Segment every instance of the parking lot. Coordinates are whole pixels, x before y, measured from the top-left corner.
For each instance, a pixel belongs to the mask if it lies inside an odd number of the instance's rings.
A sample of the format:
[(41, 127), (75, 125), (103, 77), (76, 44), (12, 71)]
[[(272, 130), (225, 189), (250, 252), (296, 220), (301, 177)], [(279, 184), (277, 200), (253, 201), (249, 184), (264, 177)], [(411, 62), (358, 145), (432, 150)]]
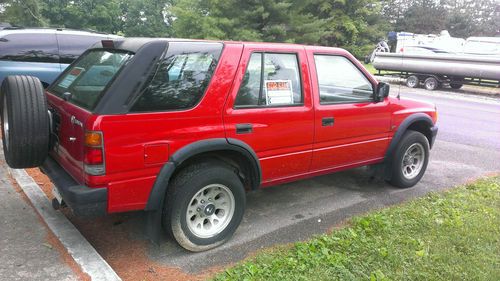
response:
[[(123, 280), (162, 279), (167, 278), (176, 280), (203, 279), (226, 266), (239, 261), (259, 250), (271, 246), (307, 239), (313, 235), (327, 231), (340, 224), (351, 216), (405, 201), (432, 191), (440, 191), (485, 175), (500, 172), (500, 100), (444, 91), (431, 92), (420, 89), (410, 89), (393, 85), (391, 95), (396, 95), (400, 91), (402, 98), (418, 99), (436, 103), (439, 111), (439, 134), (431, 154), (431, 158), (427, 172), (419, 184), (413, 188), (401, 190), (388, 185), (379, 179), (372, 179), (370, 172), (366, 167), (264, 189), (249, 193), (247, 199), (247, 210), (243, 221), (232, 239), (221, 247), (203, 253), (189, 253), (165, 236), (159, 246), (150, 243), (144, 233), (144, 214), (140, 212), (115, 215), (92, 220), (75, 218), (67, 210), (63, 211), (83, 235)], [(30, 170), (31, 174), (44, 190), (50, 190), (50, 185), (37, 170)]]

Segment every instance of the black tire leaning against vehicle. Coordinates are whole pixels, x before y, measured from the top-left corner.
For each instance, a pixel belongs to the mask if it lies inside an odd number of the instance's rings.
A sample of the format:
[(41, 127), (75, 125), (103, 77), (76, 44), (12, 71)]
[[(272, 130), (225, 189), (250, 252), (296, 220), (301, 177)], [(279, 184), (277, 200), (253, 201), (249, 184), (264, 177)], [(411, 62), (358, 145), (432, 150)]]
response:
[(13, 168), (27, 168), (40, 166), (45, 160), (48, 154), (49, 142), (49, 126), (48, 107), (42, 84), (38, 78), (30, 76), (9, 76), (4, 79), (0, 89), (1, 97), (1, 105), (2, 135), (4, 154), (8, 165)]
[(197, 252), (208, 250), (216, 247), (226, 242), (233, 234), (241, 222), (244, 212), (246, 201), (244, 187), (234, 168), (221, 161), (212, 160), (187, 166), (179, 172), (171, 183), (166, 196), (163, 215), (163, 225), (174, 239), (184, 248), (190, 251)]
[(418, 183), (426, 171), (429, 159), (429, 143), (427, 138), (422, 133), (411, 130), (407, 130), (396, 147), (391, 160), (392, 162), (392, 176), (389, 182), (396, 187), (405, 188), (411, 187)]

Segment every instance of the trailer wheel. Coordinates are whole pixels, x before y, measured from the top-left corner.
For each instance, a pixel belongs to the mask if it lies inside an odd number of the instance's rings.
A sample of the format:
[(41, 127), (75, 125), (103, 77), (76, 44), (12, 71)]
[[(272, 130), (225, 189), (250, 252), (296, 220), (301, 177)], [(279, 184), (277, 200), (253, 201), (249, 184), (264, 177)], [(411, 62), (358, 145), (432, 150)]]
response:
[(460, 89), (463, 85), (464, 84), (456, 83), (450, 83), (450, 87), (453, 89)]
[(415, 75), (411, 75), (407, 78), (406, 83), (406, 85), (411, 88), (417, 88), (419, 85), (419, 78)]
[(439, 83), (437, 79), (433, 77), (428, 77), (424, 82), (424, 87), (428, 90), (432, 91), (437, 89), (439, 87)]

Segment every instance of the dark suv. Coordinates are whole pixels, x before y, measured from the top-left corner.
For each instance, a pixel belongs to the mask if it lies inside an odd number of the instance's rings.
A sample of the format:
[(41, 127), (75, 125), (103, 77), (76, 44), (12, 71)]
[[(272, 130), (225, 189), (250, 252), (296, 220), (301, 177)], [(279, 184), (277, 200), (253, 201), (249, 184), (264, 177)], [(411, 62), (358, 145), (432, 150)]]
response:
[(91, 32), (65, 29), (26, 28), (12, 27), (5, 27), (0, 33), (0, 84), (7, 75), (30, 75), (38, 77), (45, 87), (51, 84), (54, 80), (64, 69), (87, 49), (94, 44), (104, 39), (114, 39), (121, 38), (118, 36)]
[(389, 97), (389, 85), (379, 82), (347, 51), (335, 48), (286, 44), (203, 41), (171, 39), (128, 39), (103, 41), (87, 51), (64, 71), (45, 92), (37, 78), (24, 76), (8, 76), (2, 84), (2, 123), (5, 157), (10, 167), (21, 168), (39, 166), (54, 182), (55, 205), (65, 202), (78, 215), (91, 215), (140, 210), (148, 211), (150, 230), (162, 225), (184, 248), (193, 251), (202, 251), (219, 245), (231, 237), (243, 217), (246, 191), (366, 165), (377, 167), (381, 177), (397, 187), (406, 188), (415, 185), (425, 173), (436, 132), (437, 113), (434, 105), (416, 101)]

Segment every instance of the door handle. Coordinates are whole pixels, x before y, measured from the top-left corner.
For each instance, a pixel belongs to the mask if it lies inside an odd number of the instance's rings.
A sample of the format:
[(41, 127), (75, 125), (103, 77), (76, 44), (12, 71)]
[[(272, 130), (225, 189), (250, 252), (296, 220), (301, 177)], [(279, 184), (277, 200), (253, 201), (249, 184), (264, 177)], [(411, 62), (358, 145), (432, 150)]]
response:
[(236, 124), (236, 133), (239, 134), (245, 134), (252, 133), (253, 127), (253, 125), (251, 124)]
[(322, 126), (333, 126), (334, 122), (334, 117), (323, 117), (322, 120)]

